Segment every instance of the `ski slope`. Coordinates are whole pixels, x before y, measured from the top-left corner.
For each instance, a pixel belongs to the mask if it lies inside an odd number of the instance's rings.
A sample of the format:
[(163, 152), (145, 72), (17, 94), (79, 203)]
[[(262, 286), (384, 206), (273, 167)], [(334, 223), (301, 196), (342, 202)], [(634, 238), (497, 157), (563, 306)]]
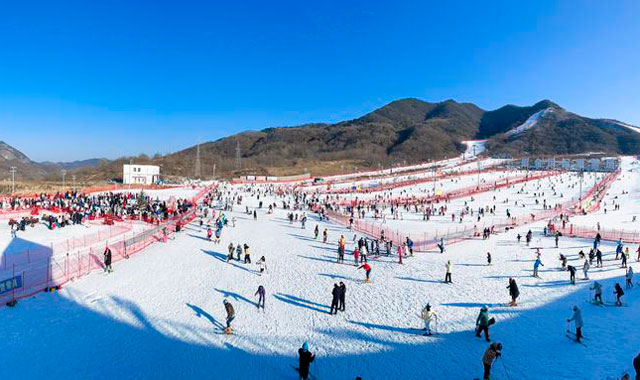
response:
[[(568, 284), (568, 273), (559, 271), (558, 253), (565, 253), (573, 266), (582, 267), (576, 252), (590, 248), (591, 240), (560, 238), (560, 247), (555, 249), (553, 238), (541, 236), (544, 221), (485, 239), (473, 239), (449, 246), (444, 254), (432, 252), (417, 253), (399, 265), (395, 256), (372, 260), (372, 283), (364, 284), (364, 273), (353, 265), (336, 263), (336, 242), (341, 234), (347, 236), (347, 253), (353, 249), (350, 230), (310, 217), (306, 229), (285, 219), (289, 210), (278, 209), (270, 216), (260, 209), (255, 220), (242, 212), (247, 204), (252, 210), (259, 203), (255, 191), (243, 192), (245, 201), (228, 214), (237, 218), (237, 226), (224, 229), (220, 246), (205, 239), (206, 232), (193, 222), (173, 240), (157, 244), (115, 266), (114, 274), (93, 273), (64, 287), (60, 292), (41, 294), (0, 310), (4, 365), (0, 370), (0, 379), (51, 379), (192, 379), (298, 379), (290, 365), (297, 365), (297, 349), (307, 340), (318, 357), (310, 369), (317, 379), (454, 379), (480, 379), (482, 371), (481, 357), (488, 344), (473, 333), (479, 307), (487, 304), (497, 323), (491, 329), (491, 338), (503, 342), (503, 362), (495, 363), (491, 379), (612, 379), (629, 369), (638, 349), (640, 290), (627, 291), (625, 307), (598, 307), (588, 303), (590, 281), (579, 280), (576, 286)], [(630, 191), (624, 210), (586, 216), (606, 226), (628, 217), (629, 210), (640, 210), (640, 174), (633, 159), (623, 160), (623, 175), (610, 192)], [(613, 298), (612, 287), (625, 273), (613, 259), (615, 243), (603, 242), (606, 266), (589, 271), (590, 278), (603, 281), (605, 301)], [(224, 262), (229, 242), (250, 244), (254, 264), (263, 254), (267, 258), (268, 273), (258, 276), (256, 265)], [(586, 348), (565, 338), (566, 321), (574, 304), (583, 310)], [(421, 336), (419, 312), (428, 301), (440, 316), (437, 336)], [(346, 312), (334, 316), (328, 314), (333, 284), (341, 280), (347, 285)], [(235, 335), (223, 335), (225, 297), (236, 307)], [(503, 307), (508, 300), (507, 278), (516, 278), (520, 289), (519, 307)], [(267, 290), (266, 311), (258, 311), (254, 303), (258, 284)], [(537, 246), (542, 252), (541, 280), (530, 276)], [(330, 232), (327, 245), (312, 237), (315, 225)], [(446, 260), (453, 262), (453, 284), (442, 284)], [(516, 241), (516, 234), (524, 235), (530, 228), (535, 235), (530, 247)], [(508, 194), (531, 206), (531, 194)], [(281, 203), (281, 198), (263, 194), (259, 200)], [(493, 266), (486, 265), (486, 252), (493, 255)], [(248, 187), (227, 187), (229, 194)], [(640, 267), (633, 259), (630, 264), (638, 271)]]

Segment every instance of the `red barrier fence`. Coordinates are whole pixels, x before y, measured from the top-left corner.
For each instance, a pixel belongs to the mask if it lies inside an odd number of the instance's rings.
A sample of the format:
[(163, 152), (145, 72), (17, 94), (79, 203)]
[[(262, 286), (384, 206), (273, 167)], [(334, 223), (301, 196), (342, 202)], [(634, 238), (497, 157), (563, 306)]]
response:
[(594, 239), (598, 232), (601, 236), (601, 240), (610, 241), (618, 241), (620, 240), (625, 243), (629, 243), (640, 244), (640, 231), (629, 231), (614, 229), (600, 229), (577, 225), (570, 224), (562, 228), (555, 227), (559, 231), (565, 236), (590, 239)]
[[(500, 219), (493, 219), (490, 223), (486, 223), (481, 226), (470, 227), (460, 226), (453, 227), (446, 230), (439, 230), (419, 235), (402, 232), (383, 225), (374, 223), (354, 217), (352, 229), (377, 239), (381, 237), (384, 230), (385, 239), (390, 240), (396, 245), (405, 243), (407, 236), (414, 242), (414, 250), (419, 252), (435, 248), (441, 238), (445, 240), (445, 245), (476, 237), (481, 236), (484, 229), (488, 228), (493, 232), (503, 231), (504, 229), (528, 224), (533, 222), (552, 218), (561, 214), (568, 214), (576, 212), (589, 212), (598, 207), (607, 190), (616, 179), (620, 171), (618, 171), (610, 173), (588, 191), (582, 202), (568, 202), (555, 208), (541, 211), (532, 215)], [(324, 213), (331, 220), (344, 226), (349, 226), (350, 215), (328, 210)], [(589, 209), (580, 208), (589, 202)]]
[[(92, 271), (103, 268), (103, 257), (104, 245), (96, 245), (77, 252), (68, 251), (60, 255), (50, 251), (42, 253), (45, 257), (41, 257), (37, 260), (33, 260), (29, 263), (13, 264), (5, 270), (0, 270), (0, 303), (4, 304), (9, 301), (28, 297), (46, 289), (61, 286), (73, 279), (84, 276)], [(187, 213), (174, 218), (151, 229), (138, 233), (134, 236), (122, 239), (117, 242), (108, 244), (112, 254), (112, 263), (117, 262), (141, 251), (153, 243), (166, 240), (165, 232), (175, 231), (175, 227), (177, 223), (183, 224), (192, 221), (196, 214), (195, 206)]]

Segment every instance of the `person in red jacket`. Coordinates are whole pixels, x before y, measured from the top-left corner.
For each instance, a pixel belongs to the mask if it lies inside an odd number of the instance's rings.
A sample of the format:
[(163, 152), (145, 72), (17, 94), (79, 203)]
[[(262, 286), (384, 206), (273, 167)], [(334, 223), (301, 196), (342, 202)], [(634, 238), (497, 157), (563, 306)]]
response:
[(359, 250), (356, 245), (356, 247), (353, 252), (354, 259), (356, 267), (358, 265), (359, 255)]
[(366, 262), (364, 264), (357, 268), (359, 269), (363, 268), (364, 269), (366, 274), (366, 278), (365, 282), (370, 282), (370, 275), (371, 269), (370, 265)]
[(212, 229), (209, 227), (207, 230), (207, 239), (210, 240), (211, 240), (212, 234)]

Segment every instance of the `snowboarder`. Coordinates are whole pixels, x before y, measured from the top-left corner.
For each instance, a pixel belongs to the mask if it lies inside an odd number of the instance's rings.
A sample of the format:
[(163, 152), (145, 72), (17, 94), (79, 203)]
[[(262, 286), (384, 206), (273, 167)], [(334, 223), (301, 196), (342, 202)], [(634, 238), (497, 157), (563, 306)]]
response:
[(486, 341), (490, 341), (489, 334), (489, 326), (495, 322), (494, 318), (489, 319), (489, 312), (487, 306), (483, 306), (481, 309), (476, 321), (476, 337), (480, 337), (482, 332), (484, 331)]
[(226, 323), (226, 328), (224, 332), (227, 334), (232, 334), (231, 323), (235, 318), (235, 311), (231, 303), (229, 302), (225, 299), (223, 302), (227, 314)]
[(105, 249), (104, 254), (104, 272), (111, 273), (112, 271), (112, 253), (108, 245)]
[(483, 355), (482, 361), (484, 370), (483, 375), (483, 380), (490, 380), (490, 373), (492, 365), (494, 361), (497, 357), (501, 357), (502, 344), (498, 342), (491, 343)]
[(571, 318), (567, 319), (567, 323), (573, 321), (575, 325), (576, 330), (575, 334), (576, 336), (576, 340), (579, 344), (581, 342), (582, 334), (583, 320), (581, 310), (577, 307), (579, 306), (573, 306), (573, 313)]
[(365, 283), (369, 283), (370, 282), (370, 278), (371, 268), (367, 262), (364, 263), (364, 264), (357, 268), (358, 269), (364, 268), (366, 275)]
[(632, 267), (629, 267), (625, 277), (626, 279), (626, 289), (634, 288), (633, 287), (633, 271)]
[(533, 276), (537, 278), (540, 278), (538, 274), (538, 270), (540, 265), (544, 266), (545, 265), (541, 262), (540, 257), (537, 257), (533, 268)]
[(616, 283), (614, 293), (616, 296), (616, 306), (622, 306), (622, 303), (621, 298), (624, 294), (624, 292), (621, 287), (619, 283)]
[(299, 357), (299, 365), (298, 370), (300, 379), (305, 380), (309, 379), (309, 370), (311, 362), (313, 362), (316, 356), (310, 352), (308, 343), (304, 342), (302, 346), (298, 351)]
[(346, 285), (341, 281), (339, 284), (340, 292), (339, 301), (338, 310), (343, 311), (345, 311), (345, 307), (346, 289)]
[(593, 302), (598, 305), (599, 305), (603, 304), (602, 297), (602, 285), (597, 281), (596, 280), (590, 288), (592, 290), (594, 290), (594, 298)]
[(261, 306), (262, 307), (264, 311), (265, 303), (265, 297), (266, 293), (265, 288), (261, 285), (259, 285), (259, 286), (256, 293), (253, 296), (258, 295), (259, 297), (257, 305), (256, 305), (259, 310)]
[(423, 335), (432, 335), (432, 331), (430, 325), (432, 321), (433, 320), (438, 318), (437, 314), (431, 310), (431, 306), (428, 302), (427, 305), (422, 309), (421, 313), (421, 317), (423, 320), (425, 324), (425, 334)]
[(445, 279), (444, 283), (452, 283), (452, 265), (450, 261), (451, 260), (448, 260), (445, 267), (446, 268)]
[(509, 304), (509, 306), (517, 306), (517, 299), (519, 296), (519, 290), (515, 279), (511, 278), (509, 278), (509, 284), (507, 287), (512, 300)]

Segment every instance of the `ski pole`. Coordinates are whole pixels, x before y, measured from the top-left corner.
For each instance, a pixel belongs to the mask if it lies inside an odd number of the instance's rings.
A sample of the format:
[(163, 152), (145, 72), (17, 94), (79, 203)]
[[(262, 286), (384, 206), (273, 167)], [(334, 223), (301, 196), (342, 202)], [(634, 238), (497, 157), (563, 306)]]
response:
[(508, 371), (503, 359), (502, 360), (502, 356), (500, 356), (501, 362), (503, 366), (504, 371), (507, 378), (509, 380), (511, 379)]

